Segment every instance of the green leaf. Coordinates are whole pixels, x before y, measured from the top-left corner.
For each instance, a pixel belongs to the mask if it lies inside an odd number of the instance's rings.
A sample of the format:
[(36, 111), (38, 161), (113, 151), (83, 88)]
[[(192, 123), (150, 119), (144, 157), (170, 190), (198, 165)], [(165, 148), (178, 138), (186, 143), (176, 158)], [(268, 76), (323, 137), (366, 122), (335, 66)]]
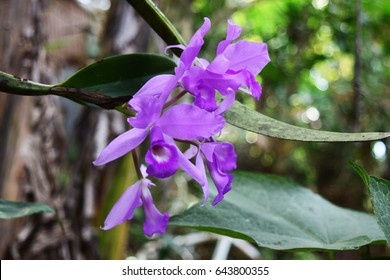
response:
[(256, 242), (258, 246), (279, 250), (302, 249), (343, 250), (354, 249), (370, 243), (385, 240), (383, 233), (376, 222), (373, 215), (345, 209), (334, 205), (308, 189), (282, 177), (246, 172), (236, 172), (233, 189), (226, 195), (224, 200), (214, 207), (207, 204), (203, 206), (199, 204), (189, 209), (180, 215), (172, 217), (170, 224), (204, 230)]
[(355, 163), (351, 162), (351, 164), (357, 172), (361, 177), (364, 182), (369, 189), (375, 215), (379, 224), (383, 231), (387, 240), (388, 244), (390, 244), (390, 181), (380, 178), (374, 176), (370, 176), (363, 168)]
[(229, 123), (240, 128), (263, 135), (284, 139), (293, 140), (319, 142), (344, 142), (367, 141), (375, 140), (385, 138), (390, 136), (390, 132), (380, 132), (358, 133), (345, 133), (315, 130), (295, 126), (273, 119), (251, 109), (236, 101), (232, 107), (223, 115)]
[[(186, 42), (175, 27), (162, 12), (156, 5), (152, 0), (126, 0), (143, 18), (154, 31), (169, 45), (174, 45), (179, 44), (186, 45)], [(181, 50), (177, 48), (171, 49), (176, 55), (180, 56)]]
[(110, 97), (130, 97), (136, 93), (149, 79), (157, 75), (164, 74), (173, 73), (173, 70), (176, 65), (174, 61), (165, 56), (150, 54), (128, 54), (116, 56), (107, 57), (80, 70), (67, 80), (56, 87), (73, 88), (98, 92)]
[(9, 219), (21, 217), (41, 212), (54, 213), (54, 209), (49, 206), (45, 204), (39, 203), (12, 201), (0, 199), (0, 218), (3, 219)]

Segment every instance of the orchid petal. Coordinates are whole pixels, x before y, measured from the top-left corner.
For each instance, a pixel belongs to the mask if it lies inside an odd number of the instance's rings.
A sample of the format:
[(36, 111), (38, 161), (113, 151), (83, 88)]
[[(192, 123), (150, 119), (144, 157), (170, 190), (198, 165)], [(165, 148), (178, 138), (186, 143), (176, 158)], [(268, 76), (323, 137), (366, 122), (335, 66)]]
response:
[(221, 116), (208, 112), (193, 105), (187, 104), (179, 104), (172, 107), (165, 112), (156, 124), (162, 128), (163, 133), (175, 138), (190, 140), (200, 137), (207, 138), (221, 131), (225, 124), (225, 120)]
[(184, 171), (202, 186), (206, 184), (205, 178), (203, 174), (205, 174), (199, 168), (190, 161), (179, 151), (178, 153), (179, 157), (178, 164), (179, 162), (179, 167)]
[(206, 70), (210, 71), (211, 72), (219, 74), (223, 74), (228, 70), (230, 65), (230, 61), (223, 55), (219, 55), (207, 66)]
[(200, 172), (203, 176), (204, 184), (201, 184), (204, 196), (204, 203), (206, 203), (209, 197), (210, 189), (209, 191), (208, 181), (206, 177), (206, 172), (203, 160), (201, 154), (202, 153), (198, 153), (196, 159), (196, 166), (199, 170)]
[(144, 141), (148, 134), (148, 130), (134, 128), (126, 132), (125, 132), (117, 137), (111, 142), (108, 145), (100, 154), (97, 159), (92, 163), (97, 166), (105, 164), (118, 158), (126, 154), (135, 148)]
[(169, 54), (167, 52), (169, 49), (176, 48), (183, 50), (185, 50), (186, 47), (182, 44), (177, 44), (175, 45), (170, 45), (165, 48), (164, 51), (165, 54)]
[(134, 128), (144, 129), (148, 127), (152, 124), (160, 117), (161, 113), (164, 103), (160, 101), (157, 97), (149, 96), (138, 96), (130, 100), (129, 105), (137, 111), (136, 117), (127, 118), (131, 126), (136, 127)]
[(162, 214), (156, 207), (154, 203), (150, 192), (148, 188), (144, 186), (142, 189), (142, 198), (144, 209), (145, 215), (144, 228), (144, 233), (149, 237), (156, 233), (160, 234), (164, 234), (169, 221), (169, 217), (168, 213)]
[(226, 40), (221, 41), (218, 45), (217, 50), (217, 55), (222, 54), (223, 52), (226, 48), (233, 40), (237, 39), (240, 35), (242, 30), (241, 27), (233, 23), (231, 19), (228, 20), (228, 24)]
[(224, 99), (220, 104), (216, 110), (213, 112), (216, 114), (221, 115), (229, 109), (230, 109), (234, 102), (236, 96), (234, 91), (230, 89), (229, 88), (230, 94), (226, 95)]
[(208, 162), (208, 167), (210, 175), (217, 189), (218, 193), (214, 200), (212, 203), (213, 207), (214, 206), (222, 200), (227, 192), (231, 190), (231, 183), (234, 177), (233, 175), (221, 172), (220, 169), (220, 165), (217, 160), (212, 161), (214, 162)]
[(147, 169), (147, 173), (152, 176), (158, 178), (166, 178), (172, 176), (177, 171), (178, 167), (178, 157), (177, 150), (176, 146), (171, 145), (165, 142), (160, 127), (156, 126), (152, 128), (150, 136), (151, 140), (151, 148), (147, 152), (145, 157), (145, 161), (150, 164)]
[(172, 77), (174, 75), (168, 74), (164, 74), (162, 75), (158, 75), (152, 78), (145, 83), (145, 85), (132, 97), (135, 98), (141, 96), (148, 96), (159, 97), (161, 94), (162, 90)]
[(244, 69), (249, 71), (256, 76), (270, 61), (267, 49), (266, 43), (252, 42), (241, 40), (236, 43), (227, 46), (223, 53), (224, 56), (230, 61), (230, 65), (229, 69), (233, 71), (240, 71)]
[(210, 20), (208, 18), (204, 18), (204, 22), (202, 26), (198, 29), (191, 39), (188, 45), (185, 49), (181, 55), (180, 59), (181, 61), (185, 66), (185, 70), (189, 69), (189, 68), (198, 54), (204, 42), (203, 38), (210, 28), (211, 24)]
[(190, 147), (184, 152), (184, 156), (188, 159), (191, 159), (192, 158), (197, 154), (199, 149), (195, 146), (194, 145), (190, 145)]
[(137, 182), (125, 190), (125, 191), (115, 204), (109, 213), (104, 223), (104, 227), (101, 228), (104, 230), (108, 230), (128, 220), (132, 219), (134, 212), (136, 208), (142, 205), (141, 194), (142, 180)]
[[(178, 161), (179, 167), (189, 175), (201, 185), (205, 185), (205, 181), (204, 176), (201, 170), (188, 159), (180, 150), (177, 146), (176, 146), (178, 154)], [(175, 145), (175, 142), (173, 138), (167, 135), (164, 135), (164, 140), (165, 138), (166, 142), (172, 145)]]
[(228, 172), (233, 170), (237, 168), (237, 156), (234, 149), (234, 145), (228, 142), (217, 142), (217, 145), (215, 146), (214, 153), (214, 159), (212, 160), (217, 160), (219, 163), (219, 169), (223, 172)]

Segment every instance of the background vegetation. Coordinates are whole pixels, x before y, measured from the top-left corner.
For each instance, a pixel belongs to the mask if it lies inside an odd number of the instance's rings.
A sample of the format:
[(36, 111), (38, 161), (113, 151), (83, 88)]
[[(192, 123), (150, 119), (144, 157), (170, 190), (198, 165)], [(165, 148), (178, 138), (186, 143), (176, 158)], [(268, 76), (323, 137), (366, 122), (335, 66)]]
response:
[[(55, 206), (63, 228), (51, 214), (35, 216), (12, 222), (1, 221), (0, 227), (4, 237), (0, 244), (0, 257), (5, 258), (176, 258), (180, 259), (239, 258), (295, 259), (328, 258), (324, 252), (287, 252), (258, 248), (247, 242), (227, 239), (211, 234), (170, 227), (167, 235), (150, 241), (142, 233), (142, 212), (130, 225), (126, 224), (108, 232), (98, 230), (113, 203), (131, 182), (131, 162), (128, 158), (99, 170), (91, 166), (91, 162), (107, 141), (126, 129), (124, 117), (115, 113), (79, 107), (64, 100), (50, 97), (37, 100), (26, 97), (14, 99), (0, 95), (1, 147), (0, 191), (5, 198), (45, 202)], [(268, 116), (299, 126), (332, 131), (387, 131), (390, 124), (390, 71), (390, 3), (385, 0), (330, 1), (326, 0), (224, 0), (208, 1), (204, 0), (182, 1), (160, 0), (158, 4), (187, 40), (207, 15), (211, 19), (212, 28), (208, 34), (202, 57), (213, 58), (216, 44), (225, 36), (227, 19), (231, 18), (243, 28), (243, 39), (267, 42), (271, 61), (258, 78), (263, 86), (263, 95), (258, 103), (241, 95), (240, 101)], [(15, 11), (19, 15), (24, 14), (29, 22), (17, 26), (8, 16), (0, 17), (0, 25), (10, 27), (0, 51), (0, 65), (3, 70), (38, 81), (49, 83), (59, 82), (84, 65), (108, 55), (136, 52), (163, 52), (165, 45), (130, 7), (125, 1), (36, 1), (22, 9), (16, 6), (18, 1), (0, 3), (0, 11)], [(327, 143), (306, 143), (275, 139), (228, 127), (222, 136), (236, 145), (240, 169), (283, 175), (309, 187), (337, 205), (358, 210), (372, 211), (365, 186), (347, 162), (352, 160), (362, 164), (370, 173), (389, 180), (390, 176), (389, 140), (353, 144)], [(172, 179), (158, 182), (161, 187), (159, 206), (172, 214), (179, 213), (198, 200), (200, 195), (191, 188), (193, 182), (182, 174)], [(357, 251), (336, 252), (335, 258), (385, 257), (390, 255), (389, 249), (382, 245), (368, 245)], [(69, 10), (68, 16), (61, 13), (62, 9)]]

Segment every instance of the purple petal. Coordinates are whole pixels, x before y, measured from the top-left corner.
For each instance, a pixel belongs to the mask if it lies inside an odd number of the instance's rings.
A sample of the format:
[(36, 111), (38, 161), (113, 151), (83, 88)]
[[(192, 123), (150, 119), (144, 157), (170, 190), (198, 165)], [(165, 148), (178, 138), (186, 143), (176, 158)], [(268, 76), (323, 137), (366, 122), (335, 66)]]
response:
[(148, 134), (148, 130), (134, 128), (120, 135), (111, 142), (108, 145), (100, 154), (97, 159), (92, 163), (97, 166), (105, 164), (118, 158), (126, 154), (135, 148), (144, 141)]
[(228, 70), (230, 65), (230, 61), (223, 55), (218, 55), (207, 67), (206, 69), (211, 72), (219, 74), (223, 74)]
[(237, 156), (234, 149), (234, 145), (230, 143), (226, 142), (217, 142), (219, 143), (215, 146), (214, 153), (214, 160), (217, 160), (219, 163), (219, 167), (222, 172), (226, 172), (231, 171), (237, 168)]
[(165, 87), (162, 92), (160, 98), (159, 98), (161, 103), (164, 104), (173, 90), (178, 86), (178, 82), (181, 76), (173, 75), (169, 80), (165, 86)]
[(184, 171), (202, 186), (206, 184), (204, 173), (203, 171), (199, 169), (199, 167), (195, 165), (190, 161), (180, 152), (179, 153), (179, 167)]
[(270, 60), (267, 49), (267, 45), (265, 43), (251, 42), (242, 40), (228, 46), (227, 46), (223, 53), (224, 56), (230, 61), (230, 65), (229, 69), (236, 72), (245, 69), (252, 73), (255, 76), (268, 64)]
[(184, 152), (184, 156), (188, 159), (190, 159), (194, 157), (198, 152), (198, 148), (196, 146), (192, 145), (190, 145), (190, 147)]
[(214, 160), (213, 162), (208, 162), (208, 167), (210, 175), (217, 189), (218, 193), (214, 200), (212, 203), (213, 207), (214, 206), (222, 200), (227, 192), (231, 190), (231, 184), (234, 177), (233, 175), (222, 172), (219, 164), (218, 161)]
[(204, 203), (206, 203), (209, 197), (210, 189), (209, 191), (208, 181), (206, 177), (206, 172), (203, 160), (200, 152), (197, 156), (196, 159), (196, 166), (199, 170), (202, 176), (203, 176), (204, 184), (201, 184), (204, 196)]
[(215, 89), (211, 88), (212, 87), (205, 85), (203, 81), (199, 84), (198, 89), (195, 93), (194, 98), (194, 105), (209, 112), (212, 112), (216, 110), (218, 106), (217, 106)]
[(194, 96), (196, 97), (202, 91), (210, 91), (210, 94), (215, 95), (215, 90), (218, 90), (221, 94), (225, 95), (229, 93), (228, 90), (230, 88), (236, 90), (240, 87), (243, 82), (247, 80), (247, 75), (239, 73), (228, 74), (222, 73), (224, 74), (217, 73), (202, 68), (198, 66), (192, 66), (186, 73), (181, 80), (182, 87)]
[(169, 49), (176, 48), (183, 50), (185, 50), (186, 47), (182, 44), (178, 44), (174, 45), (170, 45), (165, 48), (164, 51), (165, 54), (168, 54), (168, 52), (167, 52)]
[(158, 98), (161, 94), (162, 91), (172, 77), (174, 75), (167, 74), (163, 74), (165, 75), (159, 75), (152, 78), (133, 96), (133, 98), (143, 96), (151, 96), (156, 97)]
[[(207, 182), (205, 182), (205, 177), (201, 170), (188, 159), (186, 155), (185, 155), (176, 147), (177, 148), (178, 156), (178, 161), (179, 167), (195, 180), (201, 185), (203, 185)], [(175, 142), (172, 137), (170, 137), (166, 135), (164, 135), (164, 140), (165, 138), (166, 142), (172, 145), (175, 145)]]
[(144, 228), (144, 234), (150, 237), (154, 234), (164, 234), (169, 221), (169, 217), (168, 213), (161, 214), (154, 204), (153, 199), (149, 190), (147, 187), (142, 187), (142, 195), (141, 195), (144, 208), (145, 215)]
[(228, 24), (226, 40), (221, 41), (218, 45), (217, 50), (217, 55), (221, 54), (232, 41), (236, 39), (240, 36), (242, 30), (241, 27), (233, 23), (231, 19), (228, 20)]
[(234, 149), (234, 145), (228, 142), (207, 142), (202, 144), (201, 149), (205, 157), (208, 162), (214, 162), (218, 163), (215, 166), (219, 168), (222, 172), (226, 172), (231, 171), (237, 168), (236, 160), (237, 162), (237, 156)]
[(191, 39), (188, 45), (184, 51), (183, 52), (180, 58), (181, 62), (183, 63), (185, 67), (184, 69), (187, 70), (192, 64), (194, 60), (198, 54), (204, 42), (203, 38), (210, 28), (211, 24), (209, 19), (208, 18), (204, 18), (204, 22), (202, 26), (198, 29)]
[(197, 107), (198, 106), (187, 104), (180, 104), (172, 107), (165, 112), (156, 124), (162, 128), (163, 133), (175, 138), (190, 140), (200, 137), (207, 138), (221, 131), (225, 124), (225, 120), (220, 116), (206, 111)]
[(156, 97), (148, 96), (139, 96), (134, 98), (130, 100), (129, 105), (137, 111), (136, 117), (128, 118), (128, 122), (135, 128), (143, 129), (148, 127), (152, 124), (159, 118), (164, 104)]
[(109, 213), (104, 223), (104, 227), (101, 228), (104, 230), (108, 230), (128, 220), (132, 219), (134, 212), (136, 208), (142, 205), (141, 194), (142, 180), (137, 182), (133, 185), (126, 189), (125, 191), (115, 204)]
[(177, 171), (178, 167), (178, 155), (176, 146), (171, 145), (165, 142), (160, 127), (154, 126), (151, 131), (151, 148), (146, 152), (145, 160), (149, 165), (146, 171), (150, 175), (157, 178), (166, 178), (172, 176)]
[(213, 202), (212, 205), (215, 205), (219, 202), (224, 198), (224, 194), (231, 190), (231, 184), (233, 179), (233, 175), (226, 173), (236, 168), (236, 162), (237, 158), (236, 154), (234, 150), (234, 146), (230, 143), (220, 142), (210, 142), (202, 144), (201, 149), (206, 159), (210, 175), (217, 189), (218, 193)]
[(216, 110), (213, 112), (216, 114), (221, 115), (229, 109), (230, 109), (234, 102), (236, 96), (234, 91), (230, 89), (227, 91), (230, 91), (230, 94), (226, 95), (224, 99), (220, 104)]

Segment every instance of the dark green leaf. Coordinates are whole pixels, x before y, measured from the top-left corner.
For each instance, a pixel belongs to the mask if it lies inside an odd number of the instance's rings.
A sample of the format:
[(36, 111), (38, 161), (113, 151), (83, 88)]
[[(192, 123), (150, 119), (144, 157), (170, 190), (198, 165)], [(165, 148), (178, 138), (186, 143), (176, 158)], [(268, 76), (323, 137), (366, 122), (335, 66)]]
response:
[(273, 119), (255, 111), (236, 101), (230, 110), (227, 111), (224, 116), (229, 123), (240, 128), (260, 134), (283, 139), (304, 141), (323, 142), (342, 142), (369, 141), (385, 138), (390, 136), (390, 132), (351, 133), (344, 133), (314, 130), (295, 126)]
[(377, 218), (378, 222), (384, 233), (389, 245), (390, 243), (390, 181), (384, 180), (384, 179), (371, 176), (360, 166), (355, 163), (351, 163), (354, 168), (358, 173), (361, 177), (364, 182), (369, 189), (375, 215)]
[(170, 225), (183, 226), (217, 233), (256, 242), (259, 246), (282, 250), (293, 249), (308, 249), (341, 250), (354, 249), (370, 243), (385, 240), (383, 233), (376, 222), (374, 216), (368, 214), (345, 209), (334, 205), (308, 189), (300, 186), (282, 177), (245, 172), (236, 172), (233, 190), (228, 193), (223, 201), (214, 207), (207, 205), (197, 205), (177, 216), (172, 217)]
[(0, 218), (3, 219), (7, 219), (16, 218), (29, 215), (36, 213), (43, 212), (54, 213), (54, 210), (49, 206), (45, 204), (37, 203), (24, 202), (12, 201), (0, 199)]
[(80, 89), (98, 92), (110, 97), (121, 97), (126, 96), (130, 97), (134, 94), (151, 78), (157, 75), (171, 73), (176, 65), (172, 60), (164, 56), (148, 54), (128, 54), (105, 58), (82, 69), (76, 73), (67, 80), (56, 86), (60, 87)]

